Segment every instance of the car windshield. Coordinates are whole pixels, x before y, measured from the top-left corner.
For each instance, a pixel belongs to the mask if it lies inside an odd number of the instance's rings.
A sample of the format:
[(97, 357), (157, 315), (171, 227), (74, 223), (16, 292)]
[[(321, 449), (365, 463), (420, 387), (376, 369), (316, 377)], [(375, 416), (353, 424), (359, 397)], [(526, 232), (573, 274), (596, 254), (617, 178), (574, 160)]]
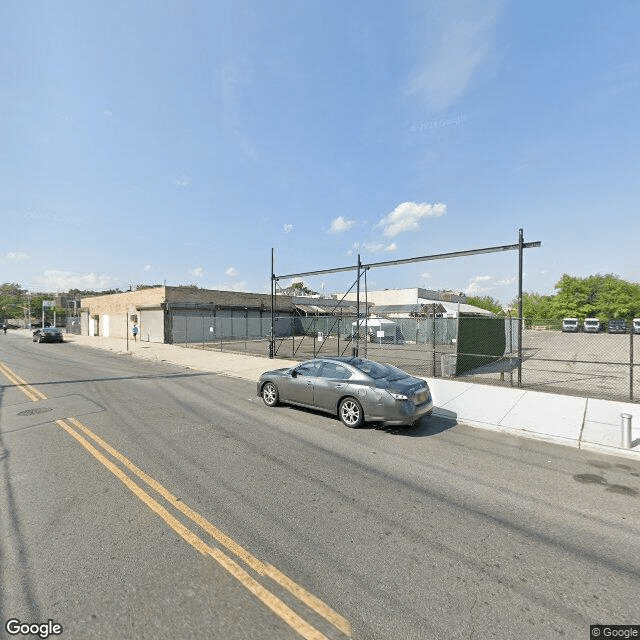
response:
[(382, 379), (384, 378), (391, 381), (399, 380), (404, 378), (411, 377), (407, 373), (391, 365), (385, 364), (381, 364), (367, 360), (354, 360), (349, 363), (364, 373), (375, 379)]

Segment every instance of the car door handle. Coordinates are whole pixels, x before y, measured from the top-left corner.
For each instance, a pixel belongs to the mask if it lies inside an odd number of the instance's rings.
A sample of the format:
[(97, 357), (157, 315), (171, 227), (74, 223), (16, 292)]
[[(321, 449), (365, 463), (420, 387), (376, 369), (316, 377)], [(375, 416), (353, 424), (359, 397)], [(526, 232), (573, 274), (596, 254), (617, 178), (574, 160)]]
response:
[(337, 389), (343, 388), (345, 386), (342, 384), (336, 384), (335, 387)]
[(306, 382), (307, 386), (312, 386), (312, 381), (308, 381)]

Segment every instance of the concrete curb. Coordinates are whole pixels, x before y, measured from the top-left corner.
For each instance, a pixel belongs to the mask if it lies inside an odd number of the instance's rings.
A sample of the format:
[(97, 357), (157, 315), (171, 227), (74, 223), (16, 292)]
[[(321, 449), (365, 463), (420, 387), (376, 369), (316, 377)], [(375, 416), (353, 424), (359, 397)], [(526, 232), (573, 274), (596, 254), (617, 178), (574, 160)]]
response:
[[(429, 382), (436, 405), (433, 413), (471, 426), (608, 454), (640, 460), (640, 405), (636, 404), (492, 386), (442, 378), (423, 378)], [(113, 351), (153, 360), (163, 361), (193, 369), (255, 381), (264, 370), (294, 366), (299, 362), (292, 360), (271, 360), (261, 356), (195, 349), (157, 343), (129, 341), (129, 350), (124, 339), (83, 336), (67, 334), (64, 339), (70, 343)], [(632, 415), (632, 448), (624, 450), (621, 446), (621, 413)], [(32, 336), (30, 330), (17, 330), (26, 337)]]

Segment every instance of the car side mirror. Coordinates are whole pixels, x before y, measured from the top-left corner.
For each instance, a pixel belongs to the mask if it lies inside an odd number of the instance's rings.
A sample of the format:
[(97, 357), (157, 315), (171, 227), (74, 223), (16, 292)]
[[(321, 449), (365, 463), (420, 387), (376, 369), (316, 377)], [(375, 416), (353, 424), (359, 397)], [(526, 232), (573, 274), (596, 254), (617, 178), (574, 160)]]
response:
[(291, 375), (294, 379), (295, 378), (298, 376), (298, 373), (296, 369), (292, 369), (291, 371)]

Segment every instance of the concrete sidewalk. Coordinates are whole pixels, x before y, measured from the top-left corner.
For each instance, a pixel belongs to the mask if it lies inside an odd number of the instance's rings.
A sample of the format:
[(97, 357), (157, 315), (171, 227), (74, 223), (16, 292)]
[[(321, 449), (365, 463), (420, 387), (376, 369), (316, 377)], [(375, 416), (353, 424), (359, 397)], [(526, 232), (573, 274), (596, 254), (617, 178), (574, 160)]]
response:
[[(435, 414), (476, 427), (544, 440), (583, 449), (592, 450), (640, 460), (640, 404), (634, 404), (483, 385), (443, 378), (425, 378), (429, 383), (434, 398)], [(84, 336), (65, 334), (65, 341), (73, 344), (103, 349), (158, 361), (163, 361), (193, 369), (256, 381), (264, 370), (297, 365), (298, 361), (277, 359), (209, 350), (187, 348), (180, 346), (129, 340), (127, 348), (126, 339)], [(621, 425), (623, 412), (632, 416), (632, 449), (621, 448), (622, 432)], [(31, 338), (31, 330), (18, 330), (26, 338)]]

